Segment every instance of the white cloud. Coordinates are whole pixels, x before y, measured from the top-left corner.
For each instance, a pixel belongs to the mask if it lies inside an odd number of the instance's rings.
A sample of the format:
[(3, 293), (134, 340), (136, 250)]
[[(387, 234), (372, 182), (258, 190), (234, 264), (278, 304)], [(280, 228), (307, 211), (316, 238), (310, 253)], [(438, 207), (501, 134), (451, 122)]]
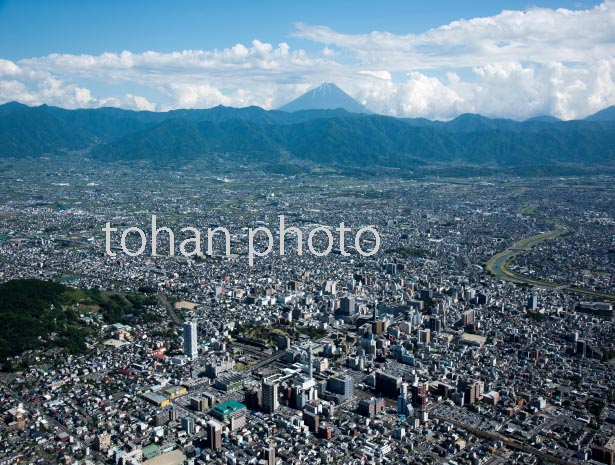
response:
[(130, 94), (126, 94), (125, 98), (128, 103), (127, 103), (132, 109), (140, 111), (146, 110), (147, 111), (155, 111), (157, 108), (156, 104), (141, 96)]
[[(0, 60), (0, 102), (17, 101), (30, 105), (37, 105), (46, 104), (60, 106), (66, 108), (89, 108), (105, 106), (114, 106), (138, 110), (156, 110), (156, 105), (145, 98), (137, 95), (127, 94), (122, 98), (113, 97), (101, 98), (94, 97), (89, 88), (65, 82), (63, 79), (55, 78), (52, 72), (29, 69), (24, 69), (7, 60)], [(16, 79), (6, 79), (12, 76)]]
[(19, 75), (21, 73), (21, 69), (16, 64), (11, 61), (2, 59), (0, 57), (0, 78)]
[(363, 70), (358, 73), (368, 76), (371, 76), (379, 79), (386, 80), (391, 80), (392, 78), (391, 74), (389, 71), (377, 70)]
[(219, 104), (230, 105), (230, 99), (221, 93), (218, 89), (207, 84), (171, 84), (169, 87), (171, 93), (174, 97), (174, 101), (182, 108), (208, 108)]
[(342, 49), (360, 58), (363, 63), (375, 65), (385, 64), (391, 70), (425, 69), (480, 66), (498, 62), (529, 61), (538, 63), (563, 62), (591, 62), (614, 54), (615, 36), (615, 1), (609, 0), (591, 9), (581, 10), (534, 8), (524, 11), (504, 11), (496, 16), (455, 21), (421, 34), (398, 35), (376, 31), (366, 34), (340, 34), (325, 26), (312, 26), (299, 23), (293, 36)]
[(463, 81), (454, 73), (448, 73), (446, 81), (418, 72), (410, 72), (404, 81), (396, 83), (373, 80), (356, 87), (355, 94), (369, 107), (377, 111), (397, 116), (424, 117), (439, 119), (448, 119), (462, 113), (480, 113), (487, 116), (523, 119), (537, 115), (551, 114), (563, 119), (581, 118), (615, 103), (615, 58), (599, 61), (587, 67), (575, 67), (557, 63), (545, 65), (522, 65), (518, 63), (501, 63), (473, 68), (474, 79)]
[(13, 100), (32, 105), (40, 103), (36, 96), (29, 92), (24, 83), (16, 80), (0, 80), (0, 101), (3, 102), (13, 101)]
[(186, 50), (167, 53), (152, 51), (141, 53), (124, 52), (95, 55), (58, 54), (12, 61), (0, 59), (0, 101), (18, 100), (32, 105), (46, 103), (70, 108), (83, 107), (114, 106), (142, 110), (164, 110), (174, 108), (204, 108), (216, 105), (278, 107), (323, 81), (333, 81), (371, 109), (389, 115), (446, 119), (467, 112), (520, 119), (539, 114), (551, 114), (564, 118), (582, 117), (615, 103), (615, 1), (609, 0), (591, 9), (577, 10), (533, 8), (525, 11), (504, 11), (496, 16), (456, 21), (419, 34), (397, 35), (385, 32), (361, 34), (342, 34), (322, 26), (297, 25), (293, 36), (319, 43), (323, 47), (312, 52), (293, 48), (286, 42), (275, 45), (254, 40), (249, 45), (239, 44), (220, 50)]

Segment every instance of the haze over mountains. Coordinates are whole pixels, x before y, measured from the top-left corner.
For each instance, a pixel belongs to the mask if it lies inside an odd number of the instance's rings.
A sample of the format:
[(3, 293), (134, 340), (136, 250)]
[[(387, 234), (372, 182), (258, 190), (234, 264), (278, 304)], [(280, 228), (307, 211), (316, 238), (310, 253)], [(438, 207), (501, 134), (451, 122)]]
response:
[(561, 121), (551, 117), (537, 117), (524, 122), (465, 114), (447, 122), (432, 121), (424, 119), (402, 119), (373, 114), (333, 84), (325, 84), (277, 110), (267, 111), (258, 107), (234, 108), (220, 106), (204, 110), (177, 110), (166, 112), (138, 112), (113, 108), (68, 110), (49, 106), (30, 107), (14, 102), (0, 105), (0, 157), (31, 157), (77, 150), (86, 151), (93, 158), (105, 161), (148, 160), (158, 163), (183, 162), (200, 158), (224, 158), (227, 162), (304, 163), (342, 167), (384, 167), (410, 169), (416, 166), (438, 164), (465, 164), (499, 166), (522, 166), (570, 163), (585, 165), (613, 165), (615, 161), (615, 108), (611, 107), (580, 121)]

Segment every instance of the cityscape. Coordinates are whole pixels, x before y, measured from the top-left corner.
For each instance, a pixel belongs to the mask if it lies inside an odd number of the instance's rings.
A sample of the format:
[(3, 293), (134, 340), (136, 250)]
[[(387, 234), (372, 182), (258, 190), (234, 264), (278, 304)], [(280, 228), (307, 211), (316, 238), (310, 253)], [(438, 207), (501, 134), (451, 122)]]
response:
[[(298, 23), (278, 49), (255, 39), (252, 46), (171, 52), (142, 48), (137, 30), (127, 33), (118, 13), (135, 14), (132, 6), (106, 5), (115, 16), (100, 21), (117, 25), (118, 37), (98, 37), (114, 51), (120, 38), (136, 51), (98, 54), (93, 32), (82, 30), (84, 50), (58, 42), (59, 28), (30, 52), (25, 44), (0, 47), (0, 102), (0, 464), (155, 465), (615, 464), (615, 212), (615, 5), (608, 1), (587, 6), (545, 1), (520, 12), (504, 2), (495, 11), (467, 9), (468, 21), (447, 1), (451, 13), (421, 13), (436, 24), (400, 37), (396, 14), (383, 15), (393, 32), (383, 32), (369, 5), (359, 2), (346, 35), (338, 32), (348, 12), (338, 4), (316, 18), (332, 27)], [(560, 74), (533, 90), (523, 89), (483, 61), (510, 52), (521, 65), (537, 62), (531, 73), (548, 73), (555, 65), (536, 52), (536, 43), (553, 46)], [(594, 62), (580, 56), (590, 45), (541, 36), (542, 28), (572, 30), (593, 25), (597, 17), (590, 55), (614, 72), (599, 79), (608, 90), (590, 85)], [(26, 24), (25, 13), (37, 7), (0, 2), (0, 24)], [(34, 17), (96, 13), (101, 6), (46, 5)], [(454, 42), (447, 33), (485, 27), (484, 48)], [(189, 3), (201, 21), (220, 21), (219, 34), (227, 28), (223, 9)], [(189, 98), (166, 81), (193, 73), (204, 80)], [(458, 84), (471, 66), (480, 79), (491, 70), (502, 95), (491, 95), (488, 80)], [(397, 76), (401, 71), (427, 94), (406, 101)], [(569, 63), (588, 67), (582, 80), (571, 74), (576, 98), (567, 86)], [(151, 12), (172, 23), (176, 10), (152, 3)], [(416, 70), (446, 71), (449, 88), (437, 73), (425, 81)], [(435, 96), (444, 94), (454, 114), (444, 113)], [(189, 21), (173, 29), (189, 43)], [(524, 25), (499, 33), (488, 25), (510, 24)], [(300, 41), (331, 46), (319, 53)], [(510, 92), (525, 101), (519, 107), (503, 95)], [(290, 13), (282, 9), (272, 35)], [(525, 114), (546, 93), (548, 102)], [(111, 91), (132, 96), (100, 98)], [(247, 6), (241, 16), (262, 14)], [(298, 5), (291, 14), (310, 16)], [(69, 71), (55, 70), (56, 59)]]
[[(603, 453), (607, 458), (614, 427), (612, 359), (615, 355), (612, 297), (613, 261), (609, 251), (613, 222), (613, 178), (606, 176), (578, 179), (452, 180), (354, 179), (313, 176), (274, 176), (249, 170), (194, 178), (191, 170), (163, 173), (139, 169), (140, 182), (147, 186), (136, 200), (129, 182), (136, 168), (87, 165), (87, 170), (48, 159), (48, 170), (13, 161), (3, 167), (2, 281), (33, 279), (104, 291), (116, 296), (142, 295), (144, 303), (119, 313), (84, 300), (72, 304), (77, 318), (87, 327), (86, 353), (68, 354), (49, 345), (8, 358), (19, 371), (4, 377), (2, 402), (7, 418), (2, 435), (4, 461), (21, 455), (26, 462), (85, 461), (162, 463), (279, 463), (355, 463), (367, 461), (399, 463), (583, 463)], [(117, 224), (147, 222), (152, 210), (177, 230), (183, 225), (224, 226), (233, 232), (262, 223), (277, 232), (278, 214), (302, 229), (345, 222), (351, 229), (373, 224), (382, 238), (381, 252), (371, 258), (358, 255), (298, 256), (295, 234), (287, 233), (287, 254), (256, 257), (253, 268), (247, 262), (247, 231), (232, 235), (233, 255), (227, 258), (222, 234), (211, 256), (107, 256), (100, 224), (103, 217)], [(537, 243), (505, 266), (488, 271), (485, 264), (513, 243), (554, 229), (554, 218), (569, 228), (569, 234)], [(518, 284), (504, 274), (505, 269), (527, 277), (528, 283)], [(532, 280), (548, 281), (552, 286), (532, 285)], [(161, 251), (166, 236), (159, 235)]]

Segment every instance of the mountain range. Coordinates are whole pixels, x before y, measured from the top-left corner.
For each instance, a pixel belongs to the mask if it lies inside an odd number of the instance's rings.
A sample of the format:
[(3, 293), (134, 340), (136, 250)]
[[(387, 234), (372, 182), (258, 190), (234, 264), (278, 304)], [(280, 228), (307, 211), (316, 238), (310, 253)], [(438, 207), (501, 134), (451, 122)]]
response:
[[(102, 161), (149, 160), (155, 163), (181, 163), (199, 158), (220, 157), (227, 161), (294, 164), (307, 163), (341, 168), (352, 167), (377, 167), (411, 169), (417, 166), (444, 164), (465, 164), (515, 167), (572, 163), (595, 166), (615, 165), (615, 106), (582, 120), (562, 121), (552, 117), (540, 117), (521, 122), (505, 119), (493, 119), (474, 114), (464, 114), (448, 122), (433, 121), (421, 118), (407, 119), (349, 111), (343, 108), (303, 109), (292, 112), (277, 110), (268, 111), (258, 107), (234, 108), (220, 106), (204, 110), (175, 110), (167, 112), (134, 111), (110, 108), (68, 110), (44, 105), (34, 107), (12, 102), (0, 106), (0, 157), (35, 157), (77, 150), (86, 151), (89, 156)], [(339, 93), (331, 87), (332, 95), (339, 97)]]

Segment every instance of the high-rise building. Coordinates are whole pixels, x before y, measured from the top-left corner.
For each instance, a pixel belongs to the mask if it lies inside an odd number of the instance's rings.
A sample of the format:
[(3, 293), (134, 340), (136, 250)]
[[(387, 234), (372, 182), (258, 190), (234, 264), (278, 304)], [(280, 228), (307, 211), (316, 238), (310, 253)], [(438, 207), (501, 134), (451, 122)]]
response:
[(538, 304), (537, 297), (536, 295), (531, 295), (528, 299), (527, 308), (531, 310), (535, 310), (538, 308)]
[(262, 400), (263, 410), (267, 413), (273, 413), (277, 411), (279, 406), (278, 395), (278, 386), (277, 382), (264, 379), (262, 385)]
[(331, 439), (332, 435), (331, 428), (329, 427), (325, 424), (320, 424), (318, 433), (318, 437), (322, 439), (329, 440)]
[(348, 297), (344, 297), (340, 299), (340, 303), (339, 314), (345, 316), (353, 316), (355, 313), (355, 299), (352, 295)]
[(313, 378), (313, 350), (311, 344), (309, 344), (308, 355), (308, 378), (311, 379)]
[(215, 394), (211, 392), (208, 391), (203, 393), (203, 396), (207, 401), (209, 409), (216, 405), (217, 400)]
[(318, 432), (320, 417), (317, 413), (310, 412), (308, 411), (304, 411), (303, 414), (303, 419), (305, 424), (309, 429), (311, 432), (316, 433)]
[(235, 431), (242, 428), (246, 426), (247, 420), (247, 410), (243, 409), (234, 413), (228, 417), (228, 421), (229, 427), (231, 431)]
[(603, 463), (610, 465), (615, 464), (615, 436), (611, 436), (606, 442), (601, 445), (602, 441), (595, 443), (592, 447), (592, 459), (598, 462)]
[(373, 397), (370, 399), (361, 399), (358, 404), (357, 413), (360, 415), (365, 416), (371, 418), (385, 411), (385, 403), (383, 398), (377, 398)]
[(244, 402), (249, 409), (255, 410), (259, 410), (262, 406), (262, 389), (260, 389), (255, 386), (247, 386), (245, 392)]
[[(290, 342), (291, 342), (289, 337), (285, 335), (279, 335), (278, 337), (277, 346), (278, 350), (282, 350), (290, 348)], [(298, 319), (301, 317), (299, 316), (296, 318)], [(294, 314), (292, 318), (295, 318)]]
[(402, 383), (400, 390), (400, 394), (397, 400), (397, 413), (400, 415), (404, 415), (408, 416), (410, 412), (408, 398), (408, 387), (407, 383)]
[(333, 376), (327, 380), (327, 390), (335, 394), (338, 394), (341, 402), (343, 402), (349, 399), (354, 396), (354, 380), (351, 376), (347, 375), (341, 375), (339, 376)]
[(464, 395), (464, 402), (467, 404), (472, 404), (478, 401), (481, 394), (481, 386), (478, 381), (470, 380), (461, 380), (459, 384), (459, 389)]
[(413, 407), (420, 410), (420, 411), (424, 411), (427, 405), (428, 385), (427, 383), (416, 383), (411, 386), (412, 402)]
[(390, 398), (396, 398), (399, 394), (402, 382), (402, 377), (397, 375), (391, 374), (381, 371), (376, 371), (376, 391)]
[(197, 323), (194, 321), (185, 321), (183, 329), (183, 337), (184, 341), (183, 344), (184, 354), (192, 359), (196, 359), (198, 356), (197, 331)]
[(193, 435), (195, 431), (195, 423), (194, 418), (190, 417), (191, 416), (187, 416), (182, 418), (181, 423), (182, 429), (189, 435)]
[(207, 426), (209, 446), (213, 451), (220, 449), (222, 445), (222, 433), (223, 423), (213, 419), (207, 422)]
[(181, 423), (182, 429), (189, 435), (193, 435), (195, 432), (195, 422), (193, 418), (189, 416), (182, 418)]
[(433, 297), (433, 290), (431, 289), (423, 289), (421, 290), (420, 291), (420, 300), (427, 301), (427, 300), (431, 300)]
[(585, 340), (579, 339), (576, 343), (576, 354), (579, 355), (584, 358), (586, 356), (587, 350), (587, 344)]
[(433, 332), (438, 333), (442, 331), (442, 321), (440, 317), (434, 316), (430, 316), (429, 321), (429, 328), (431, 332)]
[(392, 275), (396, 275), (397, 273), (397, 264), (393, 263), (387, 263), (386, 266), (386, 274)]
[(190, 399), (190, 405), (191, 409), (195, 411), (202, 412), (205, 410), (207, 400), (201, 397), (194, 397)]
[(423, 329), (418, 331), (418, 342), (421, 344), (429, 344), (430, 342), (431, 331), (428, 329)]
[(271, 444), (264, 448), (263, 452), (264, 458), (267, 462), (267, 465), (275, 465), (276, 461), (276, 451), (275, 446)]
[(488, 298), (489, 300), (489, 296), (488, 294), (483, 292), (480, 292), (476, 294), (475, 300), (478, 305), (483, 305), (487, 304)]
[(475, 310), (471, 309), (464, 312), (463, 311), (462, 318), (462, 323), (464, 327), (466, 327), (474, 324), (475, 322)]
[(384, 331), (384, 322), (381, 320), (376, 320), (378, 321), (373, 321), (371, 324), (371, 329), (373, 334), (375, 335), (379, 335), (383, 333)]
[(323, 291), (327, 294), (335, 295), (336, 293), (336, 281), (333, 281), (329, 280), (324, 283), (323, 287)]

